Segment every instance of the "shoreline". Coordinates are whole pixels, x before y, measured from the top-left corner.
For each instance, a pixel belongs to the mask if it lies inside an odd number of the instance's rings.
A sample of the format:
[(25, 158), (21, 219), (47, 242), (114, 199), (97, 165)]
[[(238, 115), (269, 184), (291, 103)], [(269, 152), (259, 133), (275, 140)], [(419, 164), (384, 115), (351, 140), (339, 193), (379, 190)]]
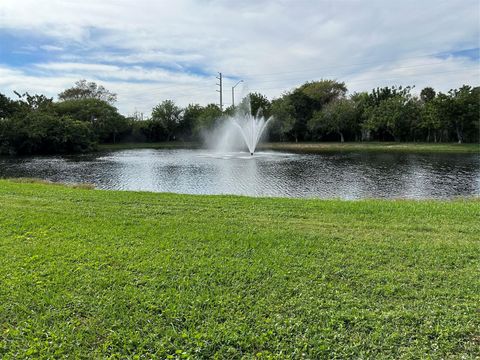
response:
[[(313, 154), (318, 153), (341, 152), (375, 152), (379, 153), (383, 152), (394, 153), (446, 153), (469, 154), (480, 153), (480, 144), (434, 143), (409, 143), (381, 142), (349, 142), (345, 143), (331, 142), (305, 142), (297, 143), (287, 142), (283, 143), (277, 142), (260, 143), (257, 149), (262, 151), (266, 150), (285, 151), (300, 153), (309, 153)], [(130, 143), (102, 144), (98, 146), (98, 151), (111, 150), (146, 149), (204, 149), (201, 143), (195, 142), (161, 142), (157, 143)]]
[(266, 196), (268, 195), (259, 196), (236, 194), (221, 193), (215, 194), (200, 194), (190, 193), (168, 192), (162, 192), (143, 190), (134, 190), (124, 189), (126, 190), (98, 188), (92, 183), (72, 183), (52, 181), (40, 178), (33, 178), (23, 177), (4, 178), (0, 177), (0, 184), (3, 182), (9, 183), (31, 185), (35, 185), (56, 186), (60, 188), (73, 189), (92, 190), (104, 192), (142, 194), (156, 196), (163, 196), (161, 195), (174, 196), (198, 197), (225, 198), (232, 199), (237, 198), (241, 199), (243, 198), (261, 201), (265, 199), (276, 200), (310, 201), (339, 202), (351, 203), (372, 201), (375, 202), (413, 202), (423, 203), (427, 202), (438, 203), (473, 202), (480, 202), (480, 195), (476, 195), (464, 196), (460, 195), (447, 198), (408, 198), (396, 197), (392, 198), (378, 197), (350, 198), (333, 197), (329, 198), (313, 197)]

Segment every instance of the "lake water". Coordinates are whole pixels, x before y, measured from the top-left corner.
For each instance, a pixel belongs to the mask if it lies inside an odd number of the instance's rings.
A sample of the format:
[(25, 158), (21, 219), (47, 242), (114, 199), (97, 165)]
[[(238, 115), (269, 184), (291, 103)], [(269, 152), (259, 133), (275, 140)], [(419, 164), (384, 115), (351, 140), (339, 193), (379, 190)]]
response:
[(134, 190), (196, 194), (236, 194), (253, 196), (306, 197), (354, 199), (369, 198), (452, 198), (462, 196), (480, 196), (480, 157), (476, 154), (329, 153), (321, 154), (297, 154), (277, 152), (258, 152), (253, 157), (246, 153), (215, 154), (204, 150), (166, 150), (137, 149), (113, 151), (84, 155), (66, 156), (6, 157), (0, 158), (0, 177), (34, 177), (58, 182), (94, 184), (99, 189)]

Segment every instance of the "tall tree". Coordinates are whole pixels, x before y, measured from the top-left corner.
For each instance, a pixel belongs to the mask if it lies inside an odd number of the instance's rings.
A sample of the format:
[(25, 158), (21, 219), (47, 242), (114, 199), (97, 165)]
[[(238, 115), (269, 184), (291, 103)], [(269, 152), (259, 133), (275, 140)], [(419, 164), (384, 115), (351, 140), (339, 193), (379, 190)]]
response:
[(412, 86), (401, 87), (391, 86), (393, 87), (374, 88), (368, 96), (367, 107), (365, 113), (366, 119), (363, 124), (363, 132), (371, 134), (381, 140), (383, 140), (394, 137), (395, 141), (400, 141), (400, 138), (405, 137), (409, 130), (410, 121), (406, 118), (402, 118), (403, 112), (407, 109), (406, 104), (412, 99), (411, 92)]
[(116, 142), (118, 137), (127, 131), (128, 121), (124, 116), (120, 114), (116, 108), (103, 100), (88, 98), (86, 99), (72, 100), (68, 100), (61, 102), (55, 104), (54, 109), (58, 115), (68, 115), (74, 119), (90, 123), (95, 133), (101, 142)]
[(436, 94), (435, 90), (431, 87), (426, 87), (420, 91), (420, 99), (422, 103), (421, 110), (421, 115), (420, 119), (419, 128), (426, 132), (426, 141), (429, 143), (433, 134), (433, 141), (437, 143), (437, 135), (441, 125), (438, 115), (436, 111), (434, 102), (436, 98)]
[(420, 128), (426, 131), (426, 141), (430, 143), (432, 136), (434, 143), (438, 141), (442, 127), (442, 116), (438, 112), (437, 99), (433, 99), (433, 100), (426, 102), (421, 109), (421, 113)]
[(411, 91), (412, 87), (408, 86), (406, 87), (398, 86), (400, 87), (393, 86), (391, 87), (386, 87), (373, 89), (371, 93), (369, 93), (369, 106), (373, 107), (374, 106), (378, 106), (382, 101), (399, 96), (402, 97), (409, 96)]
[(294, 110), (292, 115), (295, 120), (292, 130), (293, 138), (297, 141), (308, 140), (309, 136), (307, 123), (316, 111), (321, 111), (324, 106), (331, 102), (345, 97), (347, 89), (344, 83), (341, 83), (334, 80), (321, 80), (319, 81), (307, 82), (287, 95)]
[(288, 96), (284, 96), (278, 99), (274, 99), (271, 104), (271, 114), (273, 117), (272, 123), (269, 127), (270, 138), (282, 141), (289, 139), (295, 122), (294, 115), (293, 115), (295, 110)]
[(0, 93), (0, 119), (6, 118), (11, 116), (17, 112), (18, 110), (18, 103), (14, 101), (6, 96), (4, 94)]
[(204, 109), (201, 105), (197, 104), (189, 104), (184, 110), (182, 119), (180, 123), (178, 128), (178, 132), (180, 136), (186, 139), (191, 139), (194, 134), (194, 128), (196, 124)]
[(152, 111), (152, 120), (159, 123), (163, 128), (167, 136), (167, 141), (175, 140), (175, 132), (180, 123), (182, 118), (182, 114), (183, 110), (179, 107), (171, 100), (165, 100), (160, 104), (154, 107)]
[(478, 129), (478, 124), (480, 117), (480, 87), (472, 87), (464, 84), (460, 89), (454, 89), (449, 91), (449, 96), (451, 100), (447, 109), (449, 113), (450, 121), (451, 126), (454, 128), (458, 143), (462, 143), (467, 137), (478, 138), (478, 133), (474, 134), (475, 130)]
[(400, 141), (408, 136), (412, 129), (413, 125), (417, 124), (420, 114), (420, 110), (416, 101), (408, 96), (403, 96), (398, 94), (381, 101), (378, 106), (370, 107), (367, 112), (368, 114), (368, 119), (365, 123), (364, 126), (372, 130), (377, 131), (380, 129), (384, 129), (396, 141)]
[(425, 88), (421, 90), (420, 95), (421, 100), (425, 103), (427, 103), (431, 101), (435, 98), (436, 94), (435, 90), (431, 87), (425, 87)]
[(111, 92), (101, 85), (98, 85), (94, 82), (88, 82), (84, 79), (76, 82), (72, 88), (67, 89), (60, 93), (58, 95), (60, 101), (70, 100), (89, 99), (95, 99), (102, 100), (110, 104), (114, 104), (117, 99), (117, 94)]
[(48, 112), (52, 110), (53, 104), (53, 98), (46, 97), (44, 94), (40, 95), (36, 94), (32, 95), (27, 92), (22, 94), (15, 91), (14, 92), (18, 97), (19, 99), (17, 103), (18, 105), (18, 110), (27, 113), (31, 111), (39, 111)]
[(196, 120), (193, 128), (193, 132), (196, 137), (200, 139), (205, 131), (211, 131), (222, 117), (223, 114), (218, 105), (214, 104), (209, 104), (202, 109)]
[(251, 114), (255, 116), (259, 115), (263, 115), (266, 118), (270, 117), (271, 113), (271, 104), (267, 97), (264, 95), (260, 93), (256, 92), (248, 94), (248, 97), (250, 101), (250, 104)]
[(370, 136), (369, 131), (365, 128), (364, 124), (367, 119), (367, 113), (366, 111), (368, 107), (369, 101), (369, 96), (368, 92), (356, 92), (351, 95), (350, 99), (354, 102), (355, 106), (356, 113), (355, 122), (355, 140), (361, 139), (362, 140), (369, 140)]
[(299, 87), (299, 90), (313, 100), (316, 107), (314, 110), (315, 111), (321, 110), (321, 107), (331, 102), (345, 97), (347, 90), (345, 83), (332, 80), (327, 80), (323, 79), (319, 81), (308, 82)]
[(329, 103), (320, 111), (315, 112), (308, 124), (310, 131), (315, 134), (317, 139), (321, 137), (323, 133), (334, 133), (339, 135), (342, 143), (344, 142), (344, 136), (345, 132), (350, 131), (355, 132), (356, 118), (356, 110), (354, 101), (349, 99), (340, 99)]

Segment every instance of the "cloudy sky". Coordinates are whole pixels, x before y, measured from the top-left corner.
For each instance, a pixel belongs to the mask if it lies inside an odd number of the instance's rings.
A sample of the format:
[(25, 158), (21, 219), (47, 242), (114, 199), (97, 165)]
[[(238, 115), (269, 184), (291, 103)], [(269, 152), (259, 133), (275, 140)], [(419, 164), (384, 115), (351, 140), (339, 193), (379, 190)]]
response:
[(231, 86), (243, 79), (245, 86), (237, 86), (237, 95), (250, 91), (259, 91), (272, 98), (306, 81), (330, 78), (345, 81), (350, 91), (368, 90), (381, 85), (415, 85), (417, 89), (429, 85), (443, 91), (466, 84), (479, 85), (480, 7), (478, 0), (278, 0), (274, 1), (248, 0), (169, 0), (0, 0), (0, 92), (13, 97), (13, 90), (53, 96), (83, 78), (97, 82), (118, 94), (118, 108), (127, 115), (137, 111), (148, 115), (154, 105), (165, 99), (172, 99), (181, 104), (218, 102), (215, 76), (220, 70), (224, 75), (224, 104), (231, 104)]

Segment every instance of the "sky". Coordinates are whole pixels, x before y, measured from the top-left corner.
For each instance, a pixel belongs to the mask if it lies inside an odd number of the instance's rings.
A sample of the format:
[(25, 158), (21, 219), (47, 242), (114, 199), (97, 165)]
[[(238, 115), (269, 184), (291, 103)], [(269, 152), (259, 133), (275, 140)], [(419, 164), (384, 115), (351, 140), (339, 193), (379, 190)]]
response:
[(476, 86), (480, 84), (480, 2), (476, 0), (289, 0), (263, 1), (191, 0), (159, 1), (147, 0), (0, 0), (0, 92), (13, 98), (13, 91), (44, 94), (56, 98), (58, 93), (82, 79), (95, 82), (118, 94), (117, 108), (126, 116), (137, 112), (149, 117), (152, 107), (166, 99), (172, 99), (182, 106), (192, 103), (206, 104), (220, 102), (216, 77), (219, 71), (224, 75), (224, 107), (231, 104), (231, 89), (238, 81), (244, 80), (235, 90), (236, 101), (250, 91), (260, 92), (272, 99), (310, 80), (333, 79), (345, 82), (351, 93), (389, 85), (415, 86), (416, 93), (428, 85), (442, 92), (467, 84)]

